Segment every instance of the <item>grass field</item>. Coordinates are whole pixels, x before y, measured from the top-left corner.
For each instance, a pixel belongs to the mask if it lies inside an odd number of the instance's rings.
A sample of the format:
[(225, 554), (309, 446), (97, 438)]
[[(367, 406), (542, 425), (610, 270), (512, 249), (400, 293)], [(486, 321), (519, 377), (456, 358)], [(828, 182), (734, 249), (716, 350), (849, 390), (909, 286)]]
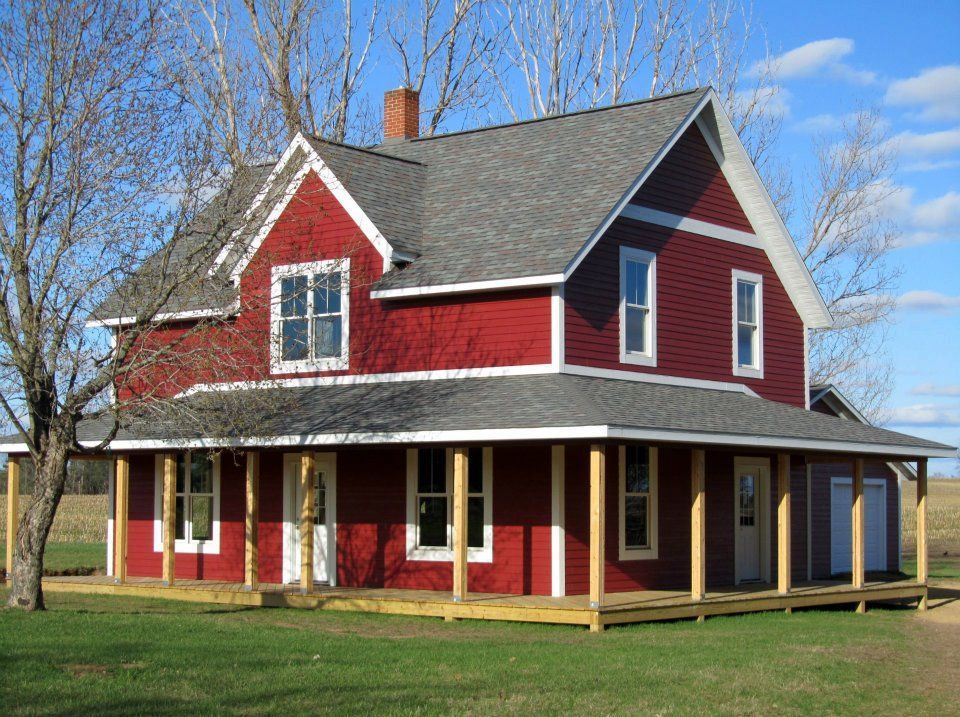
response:
[(49, 613), (32, 615), (0, 610), (0, 698), (10, 715), (125, 714), (395, 714), (731, 714), (942, 714), (955, 697), (956, 686), (931, 681), (908, 639), (916, 613), (911, 610), (873, 610), (864, 617), (850, 611), (777, 613), (710, 619), (704, 625), (688, 622), (614, 628), (599, 636), (571, 627), (471, 622), (447, 623), (432, 619), (280, 609), (262, 610), (102, 596), (48, 595)]
[[(960, 579), (960, 479), (930, 479), (928, 486), (928, 535), (930, 562), (930, 578)], [(902, 495), (904, 573), (916, 575), (916, 523), (915, 519), (916, 495), (914, 484), (904, 483)]]

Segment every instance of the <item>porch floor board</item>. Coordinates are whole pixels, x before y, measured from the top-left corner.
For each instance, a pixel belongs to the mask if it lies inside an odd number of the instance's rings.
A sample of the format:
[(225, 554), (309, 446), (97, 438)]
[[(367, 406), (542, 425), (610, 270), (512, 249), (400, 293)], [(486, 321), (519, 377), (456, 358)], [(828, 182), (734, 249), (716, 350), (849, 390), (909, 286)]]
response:
[(124, 595), (226, 604), (341, 610), (441, 617), (457, 619), (488, 619), (560, 624), (607, 625), (838, 604), (896, 600), (918, 599), (926, 595), (926, 586), (913, 580), (873, 579), (857, 590), (845, 581), (820, 581), (797, 584), (787, 596), (766, 584), (711, 588), (703, 601), (692, 601), (689, 592), (656, 590), (606, 593), (603, 607), (598, 611), (590, 608), (587, 595), (556, 597), (534, 595), (472, 594), (463, 602), (453, 603), (449, 592), (405, 589), (333, 587), (317, 584), (310, 594), (302, 594), (298, 584), (261, 583), (255, 591), (245, 590), (242, 583), (204, 580), (176, 580), (173, 586), (165, 587), (159, 578), (129, 577), (125, 584), (116, 584), (111, 576), (44, 577), (43, 586), (45, 591)]

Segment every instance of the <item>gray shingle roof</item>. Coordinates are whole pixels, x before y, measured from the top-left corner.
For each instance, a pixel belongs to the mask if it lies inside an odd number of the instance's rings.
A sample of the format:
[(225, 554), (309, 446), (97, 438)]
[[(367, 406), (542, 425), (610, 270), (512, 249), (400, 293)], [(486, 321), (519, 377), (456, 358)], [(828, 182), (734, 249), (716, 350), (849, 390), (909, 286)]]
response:
[[(394, 443), (406, 441), (400, 434), (419, 432), (606, 427), (612, 430), (643, 431), (659, 440), (724, 445), (747, 442), (758, 447), (804, 449), (811, 440), (823, 445), (818, 449), (849, 452), (851, 443), (903, 456), (953, 450), (941, 444), (735, 392), (559, 374), (267, 389), (195, 394), (165, 414), (154, 414), (126, 423), (117, 439), (198, 439), (209, 434), (196, 428), (207, 419), (241, 415), (243, 423), (224, 423), (213, 444), (243, 445), (242, 439), (296, 437), (349, 434), (354, 441), (365, 435), (365, 442)], [(80, 424), (80, 440), (98, 440), (107, 432), (108, 421), (94, 418)]]

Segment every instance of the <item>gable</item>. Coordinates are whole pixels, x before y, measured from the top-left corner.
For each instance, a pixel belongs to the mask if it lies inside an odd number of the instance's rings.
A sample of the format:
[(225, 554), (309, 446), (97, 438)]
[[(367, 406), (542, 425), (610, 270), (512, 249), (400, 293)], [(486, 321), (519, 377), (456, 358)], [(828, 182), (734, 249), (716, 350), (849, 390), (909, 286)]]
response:
[(741, 231), (753, 233), (753, 229), (698, 126), (694, 123), (684, 133), (646, 181), (631, 199), (631, 203)]

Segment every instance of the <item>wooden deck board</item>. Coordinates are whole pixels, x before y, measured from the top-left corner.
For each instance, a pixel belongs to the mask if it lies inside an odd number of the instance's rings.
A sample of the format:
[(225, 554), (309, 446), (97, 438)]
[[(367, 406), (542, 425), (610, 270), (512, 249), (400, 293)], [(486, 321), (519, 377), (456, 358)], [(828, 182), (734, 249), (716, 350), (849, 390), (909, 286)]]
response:
[[(454, 603), (449, 593), (425, 590), (315, 586), (311, 594), (301, 594), (299, 584), (260, 583), (257, 590), (245, 590), (243, 584), (218, 581), (178, 580), (170, 587), (164, 587), (158, 578), (128, 577), (126, 584), (116, 584), (110, 576), (45, 577), (43, 584), (46, 591), (109, 594), (255, 606), (293, 607), (412, 615), (587, 625), (599, 612), (590, 609), (587, 595), (560, 597), (471, 593), (464, 602)], [(692, 601), (688, 591), (642, 591), (607, 593), (599, 617), (600, 624), (607, 625), (848, 603), (919, 598), (926, 594), (926, 586), (911, 580), (874, 580), (857, 589), (845, 582), (822, 582), (797, 584), (789, 595), (782, 595), (768, 584), (711, 589), (703, 601)]]

